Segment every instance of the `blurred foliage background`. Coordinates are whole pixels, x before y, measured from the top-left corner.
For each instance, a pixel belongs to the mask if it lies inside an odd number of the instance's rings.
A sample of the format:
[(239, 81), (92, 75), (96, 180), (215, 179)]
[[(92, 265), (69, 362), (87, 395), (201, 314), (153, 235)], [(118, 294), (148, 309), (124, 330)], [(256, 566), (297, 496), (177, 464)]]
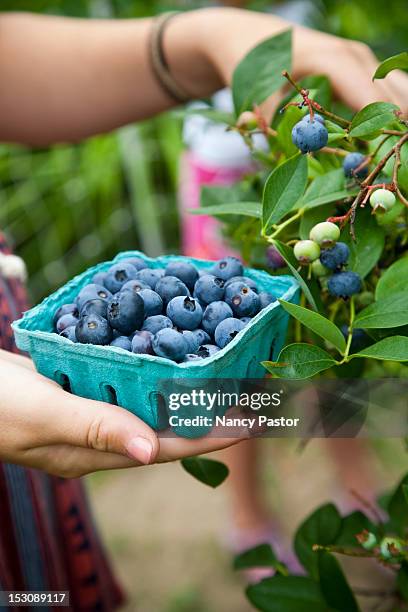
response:
[[(76, 146), (59, 145), (49, 149), (35, 150), (7, 145), (0, 145), (0, 227), (6, 232), (16, 251), (26, 261), (29, 272), (29, 288), (32, 301), (36, 302), (77, 273), (99, 261), (110, 258), (122, 249), (139, 248), (152, 256), (167, 252), (177, 252), (179, 243), (177, 204), (178, 160), (182, 149), (180, 119), (172, 112), (135, 126), (129, 126), (111, 134), (96, 137)], [(359, 39), (371, 45), (380, 58), (404, 50), (408, 28), (408, 13), (405, 0), (362, 0), (358, 2), (341, 0), (294, 0), (287, 2), (225, 2), (225, 4), (246, 6), (255, 10), (271, 10), (296, 21), (343, 36)], [(85, 17), (140, 17), (171, 9), (185, 10), (216, 3), (190, 0), (166, 1), (136, 0), (2, 0), (0, 11), (29, 11)]]

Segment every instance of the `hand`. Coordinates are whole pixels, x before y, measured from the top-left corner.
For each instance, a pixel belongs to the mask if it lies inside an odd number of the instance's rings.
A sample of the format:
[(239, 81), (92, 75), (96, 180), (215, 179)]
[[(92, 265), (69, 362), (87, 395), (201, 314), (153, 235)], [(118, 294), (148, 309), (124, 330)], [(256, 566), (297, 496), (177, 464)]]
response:
[(242, 436), (232, 439), (212, 437), (192, 440), (175, 437), (159, 439), (154, 431), (138, 418), (122, 408), (105, 403), (81, 398), (65, 392), (60, 386), (36, 372), (31, 361), (24, 357), (0, 351), (0, 387), (2, 391), (0, 401), (0, 460), (40, 469), (57, 476), (74, 478), (99, 470), (133, 467), (148, 464), (171, 461), (188, 456), (210, 452), (229, 446), (249, 437), (247, 431), (242, 431)]
[[(379, 62), (368, 46), (363, 43), (344, 39), (290, 23), (273, 15), (235, 9), (205, 9), (196, 13), (201, 15), (201, 28), (197, 26), (202, 35), (198, 39), (204, 50), (205, 55), (213, 66), (224, 84), (230, 84), (235, 67), (248, 51), (263, 40), (289, 28), (293, 29), (293, 75), (296, 80), (309, 75), (324, 74), (330, 78), (335, 94), (338, 98), (356, 110), (373, 101), (391, 101), (397, 104), (403, 112), (408, 112), (408, 75), (399, 71), (394, 71), (384, 80), (372, 82), (372, 77)], [(183, 15), (174, 20), (174, 28), (179, 20), (181, 30)], [(187, 13), (185, 19), (190, 18)]]

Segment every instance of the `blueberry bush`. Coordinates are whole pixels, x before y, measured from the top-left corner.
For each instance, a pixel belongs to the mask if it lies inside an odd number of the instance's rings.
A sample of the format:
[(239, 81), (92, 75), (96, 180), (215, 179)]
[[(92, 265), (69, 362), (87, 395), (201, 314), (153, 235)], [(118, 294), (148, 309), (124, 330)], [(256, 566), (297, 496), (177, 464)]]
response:
[[(408, 121), (393, 103), (374, 102), (353, 114), (348, 110), (340, 114), (332, 101), (328, 78), (319, 76), (295, 82), (291, 76), (291, 35), (290, 30), (261, 43), (244, 58), (233, 75), (234, 115), (212, 118), (229, 122), (226, 129), (238, 131), (253, 150), (254, 171), (233, 188), (205, 187), (202, 192), (202, 206), (194, 214), (209, 214), (224, 222), (224, 232), (251, 264), (269, 268), (271, 274), (290, 273), (296, 277), (303, 291), (299, 305), (280, 302), (293, 319), (292, 339), (282, 350), (276, 362), (262, 364), (274, 378), (307, 379), (317, 375), (326, 376), (405, 375), (404, 362), (408, 362), (408, 310), (406, 306), (408, 277)], [(246, 595), (255, 608), (268, 612), (323, 610), (358, 611), (364, 597), (388, 610), (408, 610), (408, 474), (393, 491), (378, 501), (378, 508), (360, 499), (367, 512), (356, 511), (343, 517), (332, 503), (321, 506), (299, 526), (294, 538), (294, 549), (306, 575), (292, 575), (266, 543), (237, 556), (234, 568), (272, 567), (275, 575), (247, 588)], [(389, 590), (361, 589), (349, 583), (338, 560), (340, 555), (368, 558), (390, 570), (395, 579)], [(287, 80), (293, 88), (270, 122), (266, 120), (258, 106)], [(395, 68), (408, 70), (408, 53), (402, 53), (381, 62), (373, 78), (384, 78)], [(220, 470), (220, 483), (227, 475), (221, 466), (212, 465), (211, 479), (206, 479), (204, 466), (210, 461), (199, 459), (184, 467), (196, 477), (214, 487), (214, 471)], [(258, 151), (251, 140), (254, 133), (263, 133), (268, 147)]]
[[(233, 242), (241, 247), (243, 257), (253, 265), (268, 266), (272, 274), (292, 273), (303, 289), (300, 305), (281, 303), (295, 321), (292, 341), (284, 347), (276, 362), (267, 362), (263, 365), (273, 376), (289, 379), (306, 379), (328, 370), (337, 375), (359, 376), (366, 370), (404, 373), (405, 369), (402, 363), (408, 361), (408, 311), (406, 307), (408, 272), (408, 247), (407, 230), (408, 208), (408, 122), (398, 107), (388, 102), (371, 103), (354, 114), (348, 112), (340, 115), (332, 102), (327, 78), (318, 76), (296, 83), (290, 75), (291, 55), (291, 31), (286, 31), (260, 44), (247, 55), (236, 69), (233, 78), (234, 115), (221, 117), (215, 112), (212, 118), (229, 122), (227, 129), (238, 131), (252, 149), (256, 165), (253, 172), (233, 188), (205, 187), (202, 192), (202, 206), (195, 214), (210, 214), (224, 221), (226, 233)], [(292, 90), (269, 123), (258, 105), (283, 85), (286, 79)], [(392, 69), (408, 69), (408, 53), (401, 53), (380, 64), (373, 78), (385, 78)], [(263, 135), (268, 148), (256, 149), (252, 141), (254, 133)], [(378, 361), (384, 362), (384, 367), (378, 368)]]

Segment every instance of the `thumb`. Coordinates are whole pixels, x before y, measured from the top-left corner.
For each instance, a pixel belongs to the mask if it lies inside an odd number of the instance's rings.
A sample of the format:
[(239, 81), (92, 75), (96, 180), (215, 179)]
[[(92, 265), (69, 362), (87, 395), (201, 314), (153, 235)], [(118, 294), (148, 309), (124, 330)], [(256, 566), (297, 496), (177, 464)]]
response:
[(112, 453), (121, 454), (144, 464), (154, 463), (159, 452), (159, 441), (154, 431), (140, 419), (125, 409), (107, 403), (86, 399), (71, 395), (61, 390), (57, 390), (57, 394), (64, 396), (63, 406), (59, 397), (60, 413), (61, 419), (57, 442)]

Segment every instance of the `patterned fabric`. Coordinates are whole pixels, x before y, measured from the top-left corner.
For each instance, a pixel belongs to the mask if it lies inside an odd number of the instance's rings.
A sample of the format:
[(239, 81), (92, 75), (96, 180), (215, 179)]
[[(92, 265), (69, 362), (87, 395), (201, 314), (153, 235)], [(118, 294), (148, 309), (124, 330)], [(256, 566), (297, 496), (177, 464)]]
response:
[[(0, 590), (70, 590), (70, 608), (63, 609), (75, 611), (114, 611), (123, 601), (122, 593), (112, 575), (90, 513), (82, 483), (78, 480), (67, 480), (49, 476), (37, 470), (26, 469), (15, 465), (0, 463)], [(10, 324), (26, 307), (24, 287), (17, 279), (6, 280), (0, 276), (0, 347), (17, 353)], [(10, 253), (4, 239), (0, 234), (0, 252)], [(55, 609), (51, 607), (41, 607), (46, 611)], [(14, 607), (10, 610), (26, 610)]]

